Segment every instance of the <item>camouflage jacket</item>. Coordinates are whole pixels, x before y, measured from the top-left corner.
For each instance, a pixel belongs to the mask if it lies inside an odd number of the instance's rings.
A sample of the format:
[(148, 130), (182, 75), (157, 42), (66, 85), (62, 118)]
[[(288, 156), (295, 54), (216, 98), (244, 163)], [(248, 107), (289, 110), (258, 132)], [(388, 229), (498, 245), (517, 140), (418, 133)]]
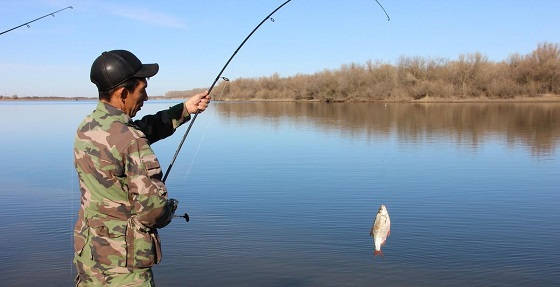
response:
[(161, 262), (160, 243), (156, 228), (165, 227), (171, 220), (174, 210), (167, 198), (167, 189), (161, 180), (162, 170), (150, 144), (171, 135), (178, 126), (190, 119), (189, 115), (183, 115), (183, 104), (179, 104), (153, 115), (146, 116), (140, 120), (133, 121), (123, 111), (100, 101), (96, 109), (80, 124), (75, 140), (74, 149), (75, 165), (78, 175), (81, 194), (81, 205), (74, 231), (74, 240), (75, 256), (79, 257), (84, 249), (88, 247), (96, 267), (100, 270), (117, 273), (125, 273), (137, 268), (145, 268)]

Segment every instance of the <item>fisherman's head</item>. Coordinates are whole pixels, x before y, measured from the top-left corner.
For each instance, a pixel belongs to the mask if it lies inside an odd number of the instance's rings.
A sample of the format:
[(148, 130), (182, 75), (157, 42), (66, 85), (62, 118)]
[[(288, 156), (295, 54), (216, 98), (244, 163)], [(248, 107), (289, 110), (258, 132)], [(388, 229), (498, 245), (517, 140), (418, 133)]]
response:
[(159, 67), (158, 64), (142, 64), (138, 58), (130, 52), (125, 50), (111, 50), (113, 51), (104, 52), (95, 60), (91, 67), (90, 78), (93, 83), (97, 86), (99, 94), (100, 101), (106, 102), (120, 109), (132, 118), (140, 110), (143, 104), (148, 98), (146, 91), (147, 83), (147, 78), (154, 76), (158, 71)]

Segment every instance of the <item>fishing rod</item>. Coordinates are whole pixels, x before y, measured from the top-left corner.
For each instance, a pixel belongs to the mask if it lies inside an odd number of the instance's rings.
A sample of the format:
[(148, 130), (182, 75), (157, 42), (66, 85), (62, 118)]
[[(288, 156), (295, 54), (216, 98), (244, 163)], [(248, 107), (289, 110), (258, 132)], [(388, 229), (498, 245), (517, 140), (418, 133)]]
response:
[[(269, 19), (273, 22), (276, 21), (271, 16), (287, 4), (293, 0), (287, 0), (280, 5), (265, 17), (262, 20), (245, 38), (230, 57), (220, 71), (214, 80), (212, 84), (208, 90), (208, 94), (210, 94), (215, 85), (220, 78), (222, 74), (232, 60), (238, 52), (252, 35)], [(196, 119), (199, 113), (198, 109), (194, 114), (194, 115), (178, 147), (170, 164), (163, 177), (162, 181), (165, 182), (182, 146)], [(388, 14), (385, 9), (378, 0), (374, 0), (381, 8), (387, 17), (387, 21), (390, 21), (390, 18)]]
[(4, 34), (13, 30), (17, 29), (21, 27), (26, 26), (29, 28), (32, 26), (28, 25), (43, 18), (50, 16), (55, 17), (55, 14), (67, 9), (73, 9), (73, 6), (69, 6), (62, 9), (52, 12), (40, 17), (25, 23), (7, 30), (2, 32), (0, 32), (0, 35)]
[[(222, 68), (216, 77), (208, 90), (208, 94), (210, 94), (215, 85), (220, 78), (222, 74), (231, 61), (242, 47), (247, 41), (262, 24), (270, 18), (273, 14), (284, 6), (293, 0), (287, 0), (279, 6), (269, 14), (251, 31), (237, 48)], [(167, 177), (171, 169), (182, 146), (189, 132), (199, 113), (197, 109), (180, 143), (170, 164), (162, 180), (165, 183)]]

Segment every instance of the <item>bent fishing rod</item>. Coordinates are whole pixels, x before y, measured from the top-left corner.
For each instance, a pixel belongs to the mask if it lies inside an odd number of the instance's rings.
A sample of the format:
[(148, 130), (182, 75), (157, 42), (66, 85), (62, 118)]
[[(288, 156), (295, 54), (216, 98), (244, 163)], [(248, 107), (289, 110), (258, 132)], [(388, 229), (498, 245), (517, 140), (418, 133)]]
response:
[[(212, 84), (208, 90), (208, 95), (210, 94), (215, 85), (218, 81), (224, 71), (235, 56), (238, 52), (252, 35), (269, 19), (274, 22), (274, 18), (270, 17), (287, 4), (293, 0), (287, 0), (276, 8), (263, 19), (245, 38), (230, 57), (220, 71), (214, 80)], [(187, 136), (199, 113), (198, 109), (194, 114), (194, 115), (178, 147), (170, 164), (163, 177), (162, 182), (163, 180), (164, 184), (171, 169)], [(388, 14), (385, 9), (378, 0), (374, 0), (381, 8), (387, 17), (387, 21), (390, 21), (390, 18)]]
[(13, 30), (17, 29), (21, 27), (26, 26), (29, 28), (31, 27), (29, 24), (49, 16), (55, 17), (55, 14), (67, 9), (73, 9), (73, 6), (69, 6), (62, 9), (52, 12), (40, 17), (12, 28), (2, 32), (0, 32), (0, 35), (7, 33)]

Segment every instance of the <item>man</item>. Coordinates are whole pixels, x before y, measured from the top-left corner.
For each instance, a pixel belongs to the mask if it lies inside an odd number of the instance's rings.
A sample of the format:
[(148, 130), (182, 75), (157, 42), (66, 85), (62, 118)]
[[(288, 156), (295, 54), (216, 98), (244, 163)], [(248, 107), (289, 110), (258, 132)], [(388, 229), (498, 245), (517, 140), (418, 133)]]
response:
[(166, 187), (161, 180), (162, 170), (150, 144), (173, 134), (176, 128), (190, 119), (190, 114), (205, 111), (211, 97), (206, 92), (195, 95), (183, 103), (135, 121), (131, 121), (148, 97), (146, 92), (147, 80), (158, 72), (158, 64), (142, 64), (136, 56), (126, 50), (114, 50), (102, 53), (92, 64), (90, 78), (99, 90), (99, 102), (92, 114), (88, 115), (78, 128), (74, 147), (75, 165), (79, 178), (81, 194), (81, 206), (74, 231), (75, 264), (78, 272), (76, 286), (154, 286), (151, 266), (161, 261), (161, 247), (157, 229), (165, 226), (172, 220), (178, 202), (168, 198)]

